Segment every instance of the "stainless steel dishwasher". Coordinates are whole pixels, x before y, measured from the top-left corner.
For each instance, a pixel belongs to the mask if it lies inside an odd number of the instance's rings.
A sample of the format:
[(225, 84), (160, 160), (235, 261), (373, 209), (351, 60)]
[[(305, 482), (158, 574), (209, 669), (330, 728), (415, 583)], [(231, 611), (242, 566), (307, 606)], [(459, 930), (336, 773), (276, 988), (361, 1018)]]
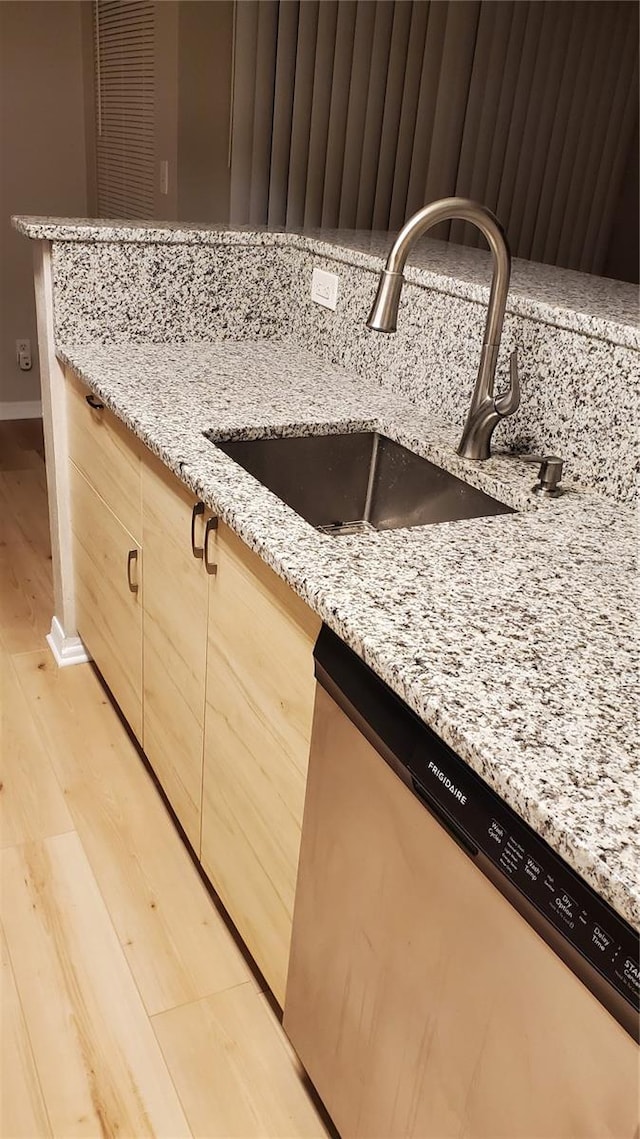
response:
[(287, 1032), (343, 1139), (450, 1139), (630, 1139), (638, 1134), (638, 935), (462, 761), (441, 742), (338, 638), (323, 628), (316, 649), (317, 691), (284, 1020)]

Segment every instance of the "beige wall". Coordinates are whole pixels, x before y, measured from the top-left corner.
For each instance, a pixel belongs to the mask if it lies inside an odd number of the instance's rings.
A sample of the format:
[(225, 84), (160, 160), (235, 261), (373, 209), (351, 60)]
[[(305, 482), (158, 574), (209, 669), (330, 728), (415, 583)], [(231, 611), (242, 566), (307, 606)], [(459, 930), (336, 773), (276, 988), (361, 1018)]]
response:
[[(31, 242), (12, 231), (9, 219), (12, 213), (83, 216), (87, 214), (87, 185), (82, 39), (82, 10), (88, 0), (0, 0), (0, 416), (7, 414), (6, 403), (39, 400), (39, 385)], [(21, 373), (15, 359), (15, 339), (31, 338), (34, 363), (32, 372)]]

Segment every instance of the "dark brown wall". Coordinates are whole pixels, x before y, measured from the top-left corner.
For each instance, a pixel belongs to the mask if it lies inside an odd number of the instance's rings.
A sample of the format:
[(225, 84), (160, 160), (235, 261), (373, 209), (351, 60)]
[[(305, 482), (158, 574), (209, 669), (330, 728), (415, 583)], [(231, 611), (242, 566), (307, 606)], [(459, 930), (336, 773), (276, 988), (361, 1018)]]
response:
[(605, 275), (620, 280), (639, 283), (640, 235), (639, 229), (640, 209), (640, 190), (639, 167), (640, 163), (638, 121), (636, 127), (629, 153), (619, 197), (604, 270)]

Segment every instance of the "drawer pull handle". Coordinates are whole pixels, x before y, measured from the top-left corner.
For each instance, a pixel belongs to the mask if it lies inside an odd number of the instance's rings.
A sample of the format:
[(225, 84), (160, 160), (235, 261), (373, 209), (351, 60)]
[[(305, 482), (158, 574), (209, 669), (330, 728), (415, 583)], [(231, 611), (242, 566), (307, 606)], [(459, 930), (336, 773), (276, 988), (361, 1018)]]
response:
[(204, 562), (205, 568), (208, 574), (213, 575), (217, 574), (217, 564), (209, 560), (208, 552), (209, 538), (211, 532), (217, 530), (218, 524), (218, 519), (215, 515), (207, 520), (205, 529), (204, 544)]
[(85, 396), (86, 401), (90, 407), (94, 410), (99, 411), (104, 410), (104, 404), (91, 394)]
[(198, 546), (196, 543), (195, 531), (196, 525), (196, 519), (204, 514), (204, 504), (200, 503), (196, 503), (193, 508), (191, 523), (191, 543), (192, 553), (195, 558), (202, 558), (204, 553), (204, 546)]
[(138, 554), (138, 549), (133, 549), (128, 552), (127, 563), (127, 577), (129, 589), (134, 594), (138, 592), (139, 586), (137, 582), (133, 579), (132, 572), (132, 564), (137, 566)]

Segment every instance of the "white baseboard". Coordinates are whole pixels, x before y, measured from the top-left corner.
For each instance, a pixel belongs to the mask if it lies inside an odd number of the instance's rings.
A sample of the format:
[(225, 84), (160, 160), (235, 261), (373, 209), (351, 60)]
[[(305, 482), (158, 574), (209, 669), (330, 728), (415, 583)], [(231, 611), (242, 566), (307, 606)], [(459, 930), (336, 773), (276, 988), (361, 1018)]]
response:
[(0, 402), (0, 420), (14, 420), (38, 418), (42, 418), (42, 404), (41, 400), (34, 400), (32, 401), (12, 401)]
[(54, 616), (52, 620), (51, 630), (46, 639), (58, 666), (63, 667), (89, 662), (91, 658), (79, 636), (67, 637), (58, 619)]

